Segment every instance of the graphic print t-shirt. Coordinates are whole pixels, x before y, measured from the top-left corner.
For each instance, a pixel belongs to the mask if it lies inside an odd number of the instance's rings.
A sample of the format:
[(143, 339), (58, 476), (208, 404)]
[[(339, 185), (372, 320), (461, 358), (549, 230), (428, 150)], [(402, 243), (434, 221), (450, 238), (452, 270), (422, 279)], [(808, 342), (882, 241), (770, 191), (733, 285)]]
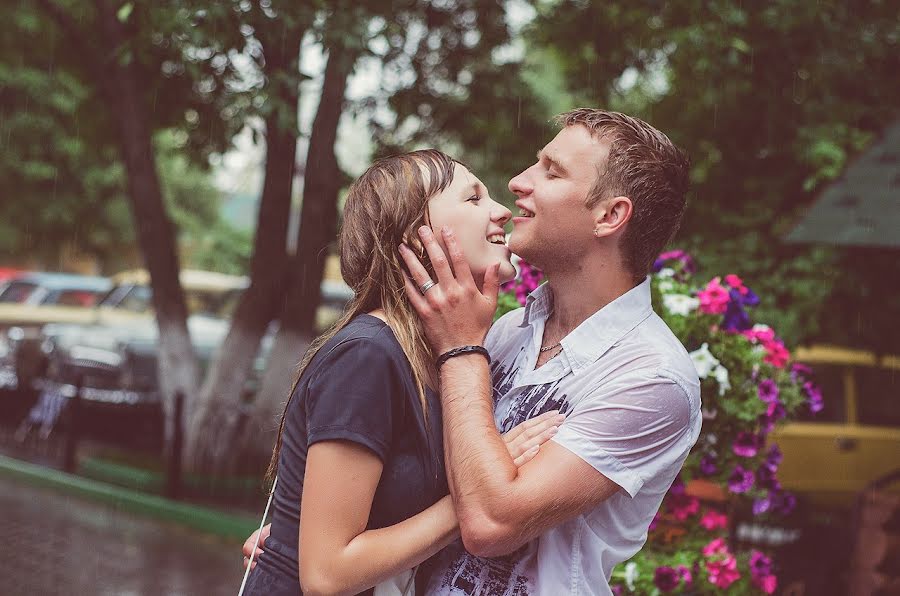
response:
[(553, 440), (591, 465), (622, 489), (600, 505), (552, 529), (507, 556), (489, 559), (468, 554), (459, 541), (442, 552), (427, 593), (443, 596), (472, 595), (508, 596), (580, 594), (611, 594), (608, 582), (613, 566), (633, 556), (645, 542), (647, 528), (700, 431), (699, 381), (687, 352), (651, 308), (648, 280), (591, 316), (562, 341), (562, 353), (535, 370), (544, 324), (551, 307), (548, 287), (542, 287), (533, 293), (526, 308), (507, 314), (492, 327), (485, 344), (492, 356), (492, 378), (495, 421), (500, 432), (555, 408), (568, 415)]

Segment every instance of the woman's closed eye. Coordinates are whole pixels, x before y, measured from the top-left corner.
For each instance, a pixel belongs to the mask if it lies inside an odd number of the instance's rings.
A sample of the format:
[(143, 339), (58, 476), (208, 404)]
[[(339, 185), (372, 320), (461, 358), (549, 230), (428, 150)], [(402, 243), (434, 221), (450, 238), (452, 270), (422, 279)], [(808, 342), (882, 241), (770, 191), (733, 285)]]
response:
[(473, 195), (467, 199), (467, 202), (473, 202), (477, 203), (480, 201), (481, 197), (477, 195)]

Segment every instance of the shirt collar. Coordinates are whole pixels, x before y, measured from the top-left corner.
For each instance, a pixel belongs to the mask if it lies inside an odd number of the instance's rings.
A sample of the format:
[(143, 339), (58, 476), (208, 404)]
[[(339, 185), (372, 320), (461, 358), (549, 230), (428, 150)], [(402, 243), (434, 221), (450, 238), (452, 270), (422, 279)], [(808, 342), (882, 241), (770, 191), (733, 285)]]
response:
[[(579, 371), (599, 358), (612, 346), (646, 319), (652, 312), (650, 285), (649, 275), (643, 282), (597, 311), (561, 340), (561, 344), (571, 364), (573, 373), (577, 375)], [(552, 292), (548, 284), (544, 284), (528, 295), (521, 327), (527, 327), (537, 320), (546, 320), (552, 309)]]

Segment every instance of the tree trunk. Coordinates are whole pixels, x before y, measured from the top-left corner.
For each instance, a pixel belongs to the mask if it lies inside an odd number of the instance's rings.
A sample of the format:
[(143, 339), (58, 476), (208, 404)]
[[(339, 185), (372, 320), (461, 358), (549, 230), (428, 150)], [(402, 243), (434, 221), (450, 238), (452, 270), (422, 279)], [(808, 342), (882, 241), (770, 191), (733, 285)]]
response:
[(277, 426), (277, 422), (292, 382), (293, 373), (311, 339), (315, 334), (315, 318), (320, 299), (320, 287), (329, 246), (336, 236), (338, 194), (342, 184), (342, 176), (334, 151), (338, 124), (343, 110), (347, 80), (357, 57), (356, 52), (339, 47), (331, 47), (327, 61), (320, 101), (312, 128), (305, 172), (304, 189), (296, 256), (291, 261), (287, 294), (281, 314), (279, 330), (251, 416), (243, 436), (245, 448), (263, 455), (269, 451)]
[[(250, 270), (251, 285), (243, 294), (234, 314), (229, 332), (205, 380), (198, 398), (188, 437), (187, 461), (193, 469), (220, 470), (233, 460), (234, 434), (239, 430), (242, 407), (242, 392), (268, 325), (279, 313), (285, 292), (288, 258), (286, 246), (296, 154), (297, 132), (296, 116), (299, 97), (299, 47), (303, 34), (301, 30), (286, 33), (291, 43), (274, 43), (265, 46), (266, 68), (272, 102), (278, 106), (266, 118), (266, 138), (267, 148), (264, 184), (261, 197)], [(279, 85), (274, 79), (287, 81)]]
[(150, 277), (159, 335), (158, 372), (166, 417), (165, 438), (166, 451), (170, 451), (174, 430), (173, 398), (176, 392), (182, 392), (189, 406), (196, 392), (199, 370), (187, 326), (187, 310), (179, 278), (180, 267), (174, 230), (166, 211), (158, 177), (147, 113), (133, 61), (122, 51), (126, 44), (124, 32), (113, 9), (103, 0), (96, 0), (100, 30), (98, 40), (106, 66), (105, 98), (120, 141), (122, 157), (127, 175), (128, 193), (137, 239)]

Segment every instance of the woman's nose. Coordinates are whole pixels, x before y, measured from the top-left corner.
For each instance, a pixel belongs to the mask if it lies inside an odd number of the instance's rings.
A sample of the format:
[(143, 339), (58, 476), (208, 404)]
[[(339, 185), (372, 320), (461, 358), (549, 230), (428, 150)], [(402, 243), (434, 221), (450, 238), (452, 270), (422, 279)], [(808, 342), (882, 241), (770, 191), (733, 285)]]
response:
[(492, 199), (493, 205), (491, 213), (491, 220), (502, 226), (509, 221), (512, 215), (511, 211), (505, 206), (497, 202)]

